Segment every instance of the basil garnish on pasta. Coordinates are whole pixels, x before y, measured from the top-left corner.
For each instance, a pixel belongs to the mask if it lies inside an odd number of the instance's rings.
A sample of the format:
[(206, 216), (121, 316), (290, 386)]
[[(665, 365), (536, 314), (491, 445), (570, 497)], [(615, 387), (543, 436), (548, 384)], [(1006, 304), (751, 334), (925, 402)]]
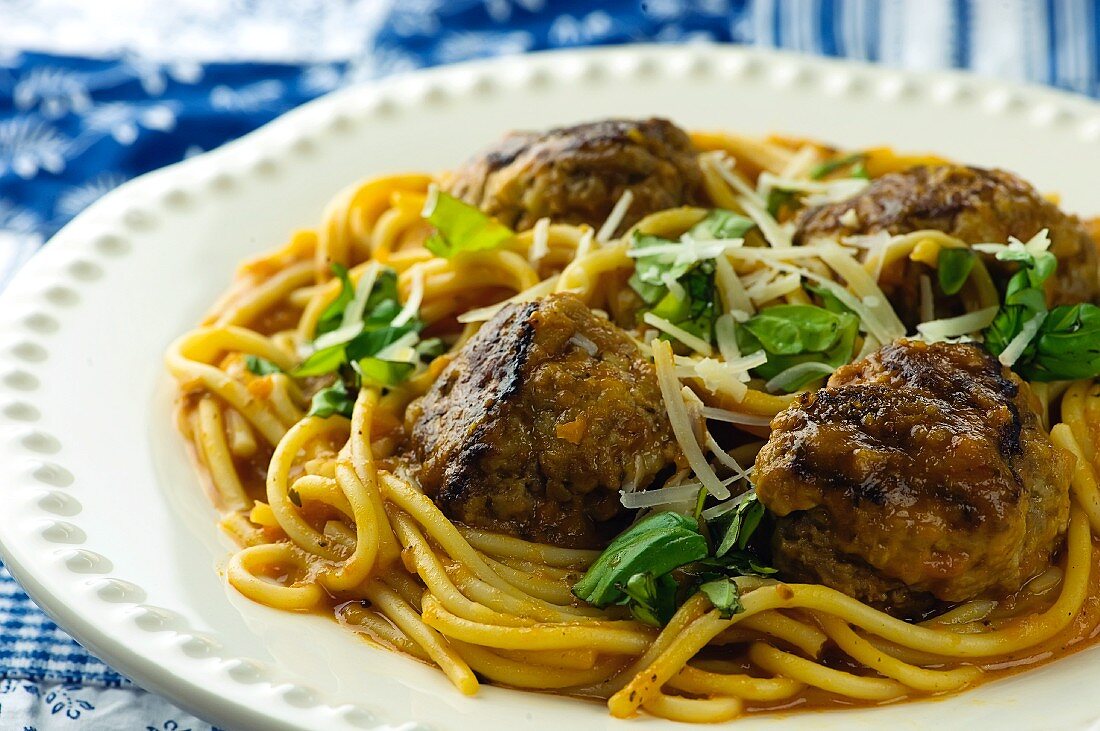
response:
[(967, 280), (974, 266), (976, 255), (970, 248), (944, 248), (939, 251), (937, 263), (937, 275), (941, 290), (947, 295), (955, 295), (960, 291)]
[[(719, 545), (712, 551), (697, 518), (673, 512), (661, 512), (645, 517), (616, 538), (603, 552), (572, 590), (576, 596), (595, 606), (626, 605), (637, 620), (655, 626), (664, 626), (681, 603), (697, 591), (703, 591), (725, 617), (741, 611), (737, 587), (728, 577), (743, 575), (768, 575), (775, 570), (761, 565), (747, 549), (749, 541), (764, 517), (764, 507), (751, 492), (741, 497), (736, 508), (710, 525), (712, 539), (721, 536)], [(674, 572), (682, 574), (678, 580)]]
[(435, 339), (426, 342), (423, 350), (418, 335), (424, 324), (415, 316), (405, 312), (398, 298), (397, 275), (392, 269), (380, 267), (364, 270), (357, 285), (353, 285), (347, 268), (335, 263), (332, 270), (342, 284), (340, 293), (321, 315), (313, 345), (315, 349), (292, 373), (295, 377), (313, 377), (336, 373), (339, 381), (315, 393), (308, 415), (326, 417), (335, 414), (350, 416), (356, 393), (361, 386), (392, 387), (410, 377), (426, 353), (437, 353), (442, 342)]
[[(736, 339), (741, 352), (749, 353), (763, 350), (767, 355), (767, 362), (753, 369), (753, 374), (768, 380), (776, 389), (789, 393), (851, 361), (860, 319), (847, 311), (835, 311), (812, 305), (777, 305), (765, 309), (736, 327)], [(804, 364), (819, 364), (819, 368), (807, 367), (793, 369)], [(773, 381), (788, 372), (791, 376)], [(839, 309), (842, 305), (837, 301), (833, 306)]]
[(248, 371), (258, 376), (264, 376), (283, 372), (277, 365), (270, 361), (261, 357), (249, 354), (245, 358), (245, 366)]
[(715, 266), (713, 259), (722, 252), (724, 245), (714, 242), (740, 239), (756, 224), (751, 220), (722, 208), (711, 211), (677, 242), (656, 236), (635, 232), (631, 245), (631, 255), (635, 260), (635, 270), (628, 283), (646, 305), (638, 315), (649, 313), (707, 342), (713, 341), (714, 324), (720, 309), (715, 284)]
[(515, 235), (513, 231), (477, 208), (434, 187), (430, 191), (421, 216), (434, 226), (436, 230), (424, 243), (427, 249), (438, 256), (449, 258), (458, 253), (488, 250), (496, 248)]

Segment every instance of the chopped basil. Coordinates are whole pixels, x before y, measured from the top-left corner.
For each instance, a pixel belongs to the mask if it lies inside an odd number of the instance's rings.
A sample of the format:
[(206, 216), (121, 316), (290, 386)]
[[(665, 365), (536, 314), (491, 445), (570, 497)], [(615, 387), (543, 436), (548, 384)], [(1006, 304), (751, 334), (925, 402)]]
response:
[(264, 376), (283, 372), (277, 365), (270, 361), (261, 357), (249, 354), (245, 358), (245, 365), (248, 371), (258, 376)]
[(759, 525), (765, 513), (765, 508), (753, 492), (738, 504), (736, 508), (732, 510), (721, 541), (715, 551), (715, 556), (720, 559), (730, 552), (735, 546), (740, 550), (745, 550), (749, 540)]
[(689, 230), (688, 234), (699, 240), (724, 239), (742, 238), (748, 231), (755, 227), (755, 222), (744, 216), (725, 209), (713, 209), (700, 221)]
[(663, 512), (646, 517), (619, 535), (604, 551), (573, 589), (573, 593), (579, 598), (597, 607), (604, 607), (617, 602), (629, 595), (623, 590), (628, 580), (636, 574), (648, 573), (656, 577), (664, 575), (681, 566), (706, 557), (708, 552), (706, 540), (699, 531), (698, 523), (695, 519), (670, 512)]
[(356, 394), (350, 392), (341, 380), (334, 385), (323, 389), (314, 394), (308, 416), (313, 416), (325, 418), (335, 415), (340, 415), (351, 419)]
[(865, 167), (866, 153), (858, 152), (826, 160), (810, 170), (809, 177), (814, 180), (820, 180), (844, 168), (851, 167), (850, 177), (867, 178), (868, 174)]
[[(859, 321), (856, 316), (848, 312), (833, 312), (827, 309), (811, 305), (778, 305), (765, 309), (736, 327), (735, 333), (741, 352), (750, 353), (763, 349), (767, 355), (767, 362), (753, 369), (753, 375), (770, 380), (793, 366), (808, 362), (822, 363), (835, 368), (850, 362), (853, 352)], [(811, 372), (784, 385), (785, 392), (794, 392), (821, 375)]]
[(473, 206), (444, 192), (435, 190), (429, 198), (421, 215), (437, 229), (425, 243), (427, 249), (438, 256), (449, 258), (458, 253), (494, 249), (515, 235), (513, 231)]
[(297, 490), (292, 487), (289, 487), (287, 492), (288, 498), (294, 505), (298, 507), (302, 507), (302, 500), (300, 495)]
[(650, 571), (632, 575), (620, 588), (626, 596), (618, 603), (628, 605), (633, 616), (641, 622), (657, 627), (665, 625), (673, 616), (677, 607), (677, 596), (680, 584), (668, 573), (655, 577)]
[[(748, 546), (749, 540), (762, 521), (766, 510), (753, 493), (744, 498), (728, 518), (722, 529), (722, 543), (713, 555), (696, 519), (673, 512), (662, 512), (644, 518), (615, 539), (572, 589), (576, 596), (596, 606), (626, 605), (637, 620), (655, 626), (662, 626), (668, 622), (681, 602), (697, 591), (704, 591), (713, 604), (727, 617), (741, 610), (736, 585), (729, 581), (730, 576), (750, 575), (767, 576), (775, 573), (775, 569), (762, 565)], [(718, 520), (710, 530), (721, 526)]]
[(976, 255), (970, 248), (942, 248), (938, 253), (937, 270), (938, 278), (941, 290), (947, 295), (953, 295), (959, 292), (969, 277), (976, 260)]
[[(1001, 250), (996, 256), (998, 260), (1019, 262), (1021, 268), (1008, 280), (1001, 308), (992, 322), (983, 333), (985, 344), (992, 353), (998, 356), (1021, 331), (1025, 323), (1047, 310), (1046, 299), (1043, 284), (1055, 270), (1058, 260), (1047, 250), (1036, 252), (1023, 247)], [(1016, 360), (1019, 365), (1026, 363), (1025, 358)]]
[(330, 268), (334, 274), (341, 282), (341, 289), (336, 299), (327, 306), (320, 316), (316, 328), (315, 337), (336, 329), (341, 323), (345, 309), (354, 297), (355, 288), (350, 279), (347, 267), (338, 263), (333, 263)]
[[(708, 342), (713, 339), (713, 328), (719, 309), (714, 278), (715, 266), (712, 259), (685, 261), (678, 258), (676, 253), (668, 251), (647, 256), (640, 256), (635, 259), (635, 271), (628, 283), (647, 306), (639, 315), (650, 312)], [(638, 250), (660, 246), (675, 246), (677, 242), (646, 234), (636, 232), (631, 247)], [(734, 231), (740, 225), (725, 217), (715, 217), (708, 226), (718, 226), (707, 230)]]
[(698, 590), (705, 595), (711, 603), (719, 611), (721, 618), (728, 618), (745, 610), (740, 601), (740, 593), (736, 584), (730, 578), (722, 578), (703, 583)]
[(1044, 320), (1036, 336), (1017, 362), (1014, 367), (1024, 378), (1037, 381), (1071, 380), (1093, 378), (1100, 375), (1100, 308), (1090, 303), (1054, 307)]
[(352, 362), (352, 367), (361, 378), (363, 383), (386, 387), (392, 387), (405, 380), (415, 369), (415, 363), (383, 360), (375, 357), (365, 357)]

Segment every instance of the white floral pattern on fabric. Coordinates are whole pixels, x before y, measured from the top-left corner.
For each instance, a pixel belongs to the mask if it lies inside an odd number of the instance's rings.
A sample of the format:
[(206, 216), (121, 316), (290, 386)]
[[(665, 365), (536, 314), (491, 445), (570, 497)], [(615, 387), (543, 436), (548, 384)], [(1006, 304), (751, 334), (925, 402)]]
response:
[(0, 728), (27, 731), (40, 731), (90, 729), (145, 729), (149, 731), (216, 731), (211, 725), (172, 707), (155, 696), (128, 688), (99, 688), (70, 683), (47, 683), (3, 678), (0, 682)]

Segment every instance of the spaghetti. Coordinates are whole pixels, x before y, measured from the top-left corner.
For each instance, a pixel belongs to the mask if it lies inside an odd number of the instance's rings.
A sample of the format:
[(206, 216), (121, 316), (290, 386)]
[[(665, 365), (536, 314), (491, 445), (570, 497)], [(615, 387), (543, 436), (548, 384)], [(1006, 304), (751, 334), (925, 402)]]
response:
[[(241, 546), (225, 568), (229, 584), (253, 601), (291, 611), (329, 610), (346, 627), (386, 647), (438, 666), (462, 693), (473, 695), (481, 682), (602, 698), (617, 718), (644, 712), (681, 722), (717, 722), (769, 708), (886, 702), (961, 689), (1083, 645), (1100, 619), (1093, 536), (1100, 533), (1100, 388), (1087, 379), (1068, 384), (1037, 384), (1054, 444), (1076, 456), (1068, 534), (1057, 566), (1002, 602), (973, 600), (920, 624), (903, 621), (828, 587), (750, 576), (736, 577), (742, 611), (725, 615), (702, 592), (690, 597), (660, 629), (631, 618), (622, 607), (594, 608), (576, 599), (570, 590), (600, 552), (534, 543), (453, 523), (424, 493), (399, 460), (404, 410), (425, 393), (451, 357), (501, 305), (566, 291), (618, 319), (621, 288), (637, 261), (631, 242), (635, 231), (675, 242), (707, 215), (707, 208), (683, 207), (653, 213), (624, 232), (614, 219), (600, 228), (545, 220), (493, 247), (445, 259), (424, 248), (435, 230), (422, 214), (437, 177), (408, 173), (357, 184), (334, 199), (317, 230), (298, 232), (284, 247), (242, 264), (235, 283), (198, 327), (177, 340), (167, 352), (167, 366), (181, 386), (179, 424), (210, 484), (224, 527)], [(798, 245), (768, 206), (761, 179), (785, 180), (811, 195), (829, 195), (830, 185), (811, 183), (808, 169), (830, 155), (816, 144), (709, 133), (694, 135), (710, 207), (741, 213), (755, 226), (744, 242), (719, 241), (712, 256), (721, 307), (715, 345), (656, 315), (644, 318), (634, 334), (653, 361), (674, 429), (698, 484), (719, 502), (702, 513), (715, 517), (767, 434), (767, 422), (795, 398), (786, 393), (818, 382), (831, 366), (776, 373), (765, 388), (730, 335), (735, 321), (776, 305), (811, 302), (810, 285), (842, 302), (862, 323), (851, 355), (864, 354), (906, 332), (877, 283), (885, 266), (967, 244), (941, 231), (920, 231), (871, 244), (865, 241), (810, 241)], [(342, 288), (332, 264), (347, 268), (350, 285), (366, 289), (391, 270), (402, 312), (445, 340), (446, 353), (416, 365), (406, 379), (349, 394), (350, 414), (306, 415), (324, 378), (292, 377)], [(966, 314), (998, 307), (999, 295), (981, 258), (960, 294)], [(743, 444), (727, 452), (691, 424), (702, 416), (743, 431)], [(872, 178), (925, 160), (874, 149), (861, 158)], [(921, 330), (955, 337), (982, 327), (926, 317)]]

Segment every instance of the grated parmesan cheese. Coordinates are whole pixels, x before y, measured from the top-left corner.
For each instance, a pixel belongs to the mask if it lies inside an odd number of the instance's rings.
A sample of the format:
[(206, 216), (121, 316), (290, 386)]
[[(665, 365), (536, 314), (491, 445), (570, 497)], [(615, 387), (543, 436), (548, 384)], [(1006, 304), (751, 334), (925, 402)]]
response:
[(688, 413), (680, 391), (680, 384), (674, 373), (674, 363), (671, 345), (656, 338), (651, 344), (657, 378), (674, 435), (690, 466), (701, 483), (711, 495), (719, 499), (729, 498), (730, 492), (728, 487), (719, 479), (707, 461), (694, 434), (694, 429), (688, 418)]
[(643, 316), (643, 321), (648, 324), (675, 339), (704, 356), (709, 357), (714, 353), (711, 345), (702, 339), (688, 332), (666, 320), (655, 315), (651, 312), (646, 312)]
[(715, 407), (704, 406), (700, 413), (707, 419), (748, 426), (769, 426), (771, 422), (771, 417), (741, 413)]
[(412, 268), (412, 280), (408, 297), (403, 308), (392, 321), (392, 326), (402, 326), (418, 314), (425, 290), (425, 278), (422, 266), (417, 265)]
[(377, 262), (372, 261), (366, 266), (357, 282), (353, 298), (345, 307), (341, 326), (316, 338), (312, 343), (313, 352), (349, 341), (361, 332), (363, 315), (367, 301), (375, 283), (380, 268)]
[(1007, 367), (1013, 366), (1038, 332), (1048, 313), (1044, 311), (1037, 314), (1023, 324), (1020, 331), (1007, 345), (998, 357), (999, 361)]
[(610, 213), (596, 235), (596, 241), (602, 244), (610, 240), (622, 222), (633, 200), (634, 196), (633, 192), (627, 188), (623, 193), (612, 209)]
[(550, 218), (544, 217), (538, 220), (533, 228), (532, 243), (528, 253), (528, 260), (532, 265), (536, 265), (549, 254), (549, 238)]
[(1000, 309), (997, 305), (954, 317), (928, 321), (918, 324), (917, 329), (919, 334), (926, 340), (930, 342), (941, 342), (978, 332), (989, 326)]
[(726, 255), (720, 255), (715, 260), (715, 279), (724, 309), (728, 312), (738, 310), (752, 314), (756, 311), (751, 300), (746, 293), (743, 285)]
[(833, 374), (835, 367), (819, 362), (803, 362), (790, 367), (782, 371), (766, 382), (765, 389), (772, 393), (782, 390), (787, 391), (792, 384), (800, 380), (805, 376), (811, 374), (823, 376)]

